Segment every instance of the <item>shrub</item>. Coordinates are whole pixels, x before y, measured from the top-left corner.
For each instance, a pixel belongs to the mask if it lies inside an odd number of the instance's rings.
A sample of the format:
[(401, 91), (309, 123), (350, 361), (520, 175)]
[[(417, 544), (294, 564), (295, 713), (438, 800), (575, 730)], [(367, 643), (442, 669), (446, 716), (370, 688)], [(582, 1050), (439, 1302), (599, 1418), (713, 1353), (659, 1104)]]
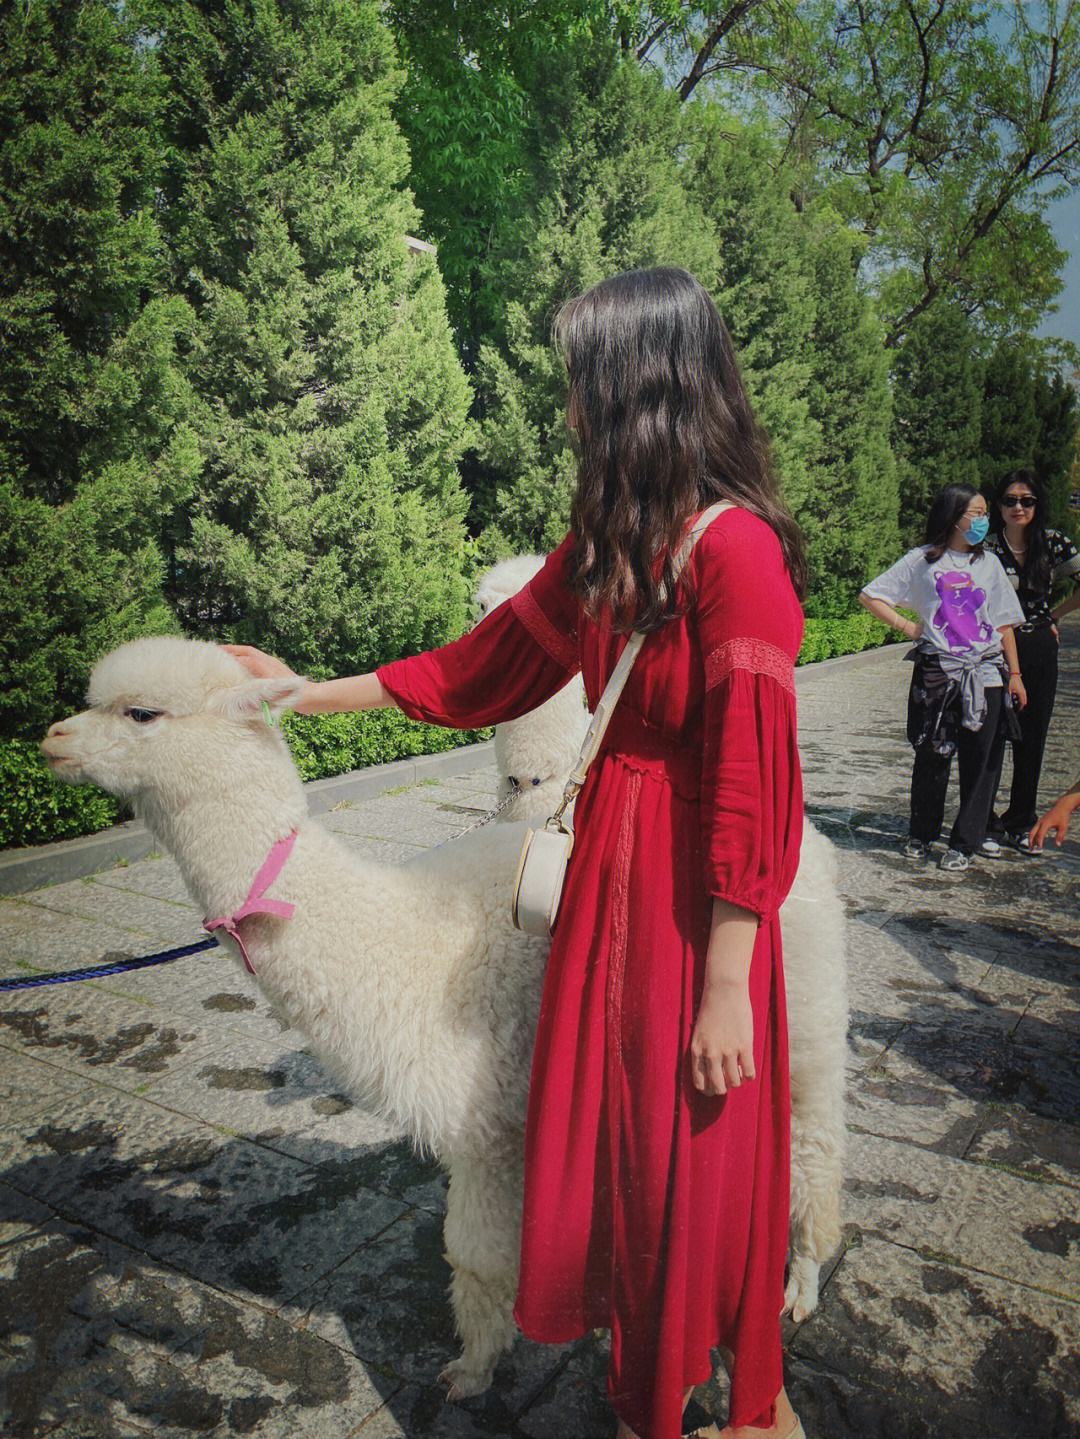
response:
[(803, 665), (837, 656), (858, 653), (901, 638), (867, 613), (861, 613), (842, 618), (820, 619), (807, 618), (803, 642), (797, 659), (797, 665)]
[[(456, 731), (414, 723), (395, 709), (374, 712), (283, 717), (282, 729), (304, 781), (335, 776), (356, 769), (405, 757), (443, 752), (490, 736), (490, 731)], [(0, 848), (29, 846), (98, 832), (116, 823), (121, 811), (118, 801), (94, 786), (73, 786), (52, 777), (35, 743), (18, 740), (0, 740)]]
[(0, 847), (27, 846), (96, 832), (115, 823), (119, 812), (118, 802), (96, 787), (65, 784), (53, 778), (35, 744), (19, 740), (4, 740), (0, 745)]

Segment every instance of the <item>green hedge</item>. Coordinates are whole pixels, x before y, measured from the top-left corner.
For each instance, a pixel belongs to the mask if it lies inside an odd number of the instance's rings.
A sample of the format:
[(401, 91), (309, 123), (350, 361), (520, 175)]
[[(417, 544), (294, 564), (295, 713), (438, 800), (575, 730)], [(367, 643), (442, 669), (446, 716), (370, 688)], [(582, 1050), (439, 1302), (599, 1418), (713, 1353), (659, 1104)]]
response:
[(858, 653), (902, 638), (865, 611), (842, 619), (806, 619), (804, 637), (797, 661), (798, 666), (842, 655)]
[[(491, 731), (456, 731), (414, 723), (395, 709), (362, 713), (283, 717), (282, 728), (303, 780), (336, 776), (351, 770), (404, 757), (442, 752), (489, 737)], [(34, 845), (101, 831), (124, 817), (117, 801), (94, 786), (69, 784), (53, 779), (35, 743), (8, 739), (0, 742), (0, 848)]]
[(31, 845), (97, 832), (115, 823), (119, 812), (118, 802), (95, 786), (75, 786), (58, 781), (52, 777), (36, 744), (20, 740), (2, 740), (0, 744), (0, 848)]

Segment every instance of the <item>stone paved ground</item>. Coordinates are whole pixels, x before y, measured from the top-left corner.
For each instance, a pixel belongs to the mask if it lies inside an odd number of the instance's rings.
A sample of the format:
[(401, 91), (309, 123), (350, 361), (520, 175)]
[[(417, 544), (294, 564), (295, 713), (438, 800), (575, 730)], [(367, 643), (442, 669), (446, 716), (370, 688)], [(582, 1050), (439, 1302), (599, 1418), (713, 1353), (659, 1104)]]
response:
[[(549, 1349), (520, 1341), (485, 1398), (448, 1408), (431, 1380), (453, 1349), (440, 1240), (443, 1178), (374, 1119), (349, 1105), (238, 969), (215, 953), (162, 970), (0, 998), (0, 1084), (5, 1122), (0, 1147), (0, 1284), (8, 1432), (20, 1436), (283, 1436), (586, 1439), (612, 1432), (601, 1395), (602, 1341)], [(842, 847), (842, 882), (851, 917), (850, 1139), (844, 1256), (829, 1270), (819, 1311), (788, 1335), (788, 1382), (811, 1439), (1053, 1439), (1080, 1434), (1080, 1213), (1080, 1116), (1077, 898), (1080, 846), (1033, 861), (1013, 855), (952, 878), (899, 857), (909, 759), (900, 728), (907, 668), (894, 650), (799, 676), (809, 811)], [(4, 902), (0, 910), (0, 968), (52, 968), (149, 951), (198, 936), (198, 920), (168, 859), (152, 859)], [(491, 800), (494, 776), (487, 770), (338, 810), (325, 821), (361, 850), (391, 861), (452, 833)], [(1072, 626), (1046, 790), (1062, 789), (1080, 767), (1080, 626)], [(697, 1399), (723, 1414), (719, 1385)]]

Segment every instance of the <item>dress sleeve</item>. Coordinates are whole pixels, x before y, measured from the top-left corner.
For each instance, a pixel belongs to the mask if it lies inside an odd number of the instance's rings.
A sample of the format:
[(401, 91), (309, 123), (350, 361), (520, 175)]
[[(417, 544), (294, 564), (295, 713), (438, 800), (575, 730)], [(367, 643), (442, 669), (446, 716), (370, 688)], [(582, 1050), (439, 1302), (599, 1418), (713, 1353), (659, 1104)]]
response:
[(803, 618), (776, 535), (765, 522), (740, 510), (721, 517), (700, 541), (695, 562), (699, 638), (705, 678), (703, 767), (701, 792), (705, 886), (711, 894), (766, 919), (778, 909), (792, 885), (797, 870), (803, 823), (801, 771), (797, 745), (794, 663), (801, 642)]
[(578, 605), (566, 579), (572, 537), (568, 536), (526, 588), (492, 611), (477, 627), (449, 645), (380, 667), (376, 672), (381, 683), (405, 714), (414, 719), (453, 728), (470, 728), (503, 722), (528, 712), (562, 689), (579, 667), (577, 631)]

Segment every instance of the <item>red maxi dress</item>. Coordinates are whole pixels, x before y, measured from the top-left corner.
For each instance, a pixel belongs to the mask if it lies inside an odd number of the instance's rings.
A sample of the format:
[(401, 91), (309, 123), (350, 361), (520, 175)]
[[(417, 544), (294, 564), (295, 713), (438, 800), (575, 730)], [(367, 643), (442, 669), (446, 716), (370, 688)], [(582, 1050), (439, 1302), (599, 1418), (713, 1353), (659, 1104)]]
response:
[[(789, 1094), (786, 1018), (778, 909), (796, 873), (803, 824), (795, 716), (794, 663), (802, 635), (802, 614), (772, 528), (744, 510), (720, 514), (699, 542), (691, 561), (695, 598), (686, 615), (651, 635), (644, 644), (576, 806), (576, 843), (550, 954), (534, 1053), (527, 1126), (522, 1265), (515, 1315), (524, 1333), (541, 1342), (566, 1342), (594, 1328), (611, 1328), (612, 1342), (608, 1387), (613, 1408), (642, 1439), (678, 1439), (684, 1389), (710, 1377), (712, 1345), (728, 1346), (736, 1356), (729, 1423), (768, 1425), (783, 1381), (779, 1326), (788, 1230)], [(626, 639), (584, 617), (567, 583), (568, 537), (529, 586), (456, 643), (379, 669), (379, 680), (408, 715), (433, 723), (467, 728), (513, 719), (553, 695), (580, 667), (590, 706), (595, 706)], [(703, 980), (713, 895), (754, 912), (759, 920), (750, 973), (756, 1079), (718, 1098), (693, 1088), (688, 1050)]]

